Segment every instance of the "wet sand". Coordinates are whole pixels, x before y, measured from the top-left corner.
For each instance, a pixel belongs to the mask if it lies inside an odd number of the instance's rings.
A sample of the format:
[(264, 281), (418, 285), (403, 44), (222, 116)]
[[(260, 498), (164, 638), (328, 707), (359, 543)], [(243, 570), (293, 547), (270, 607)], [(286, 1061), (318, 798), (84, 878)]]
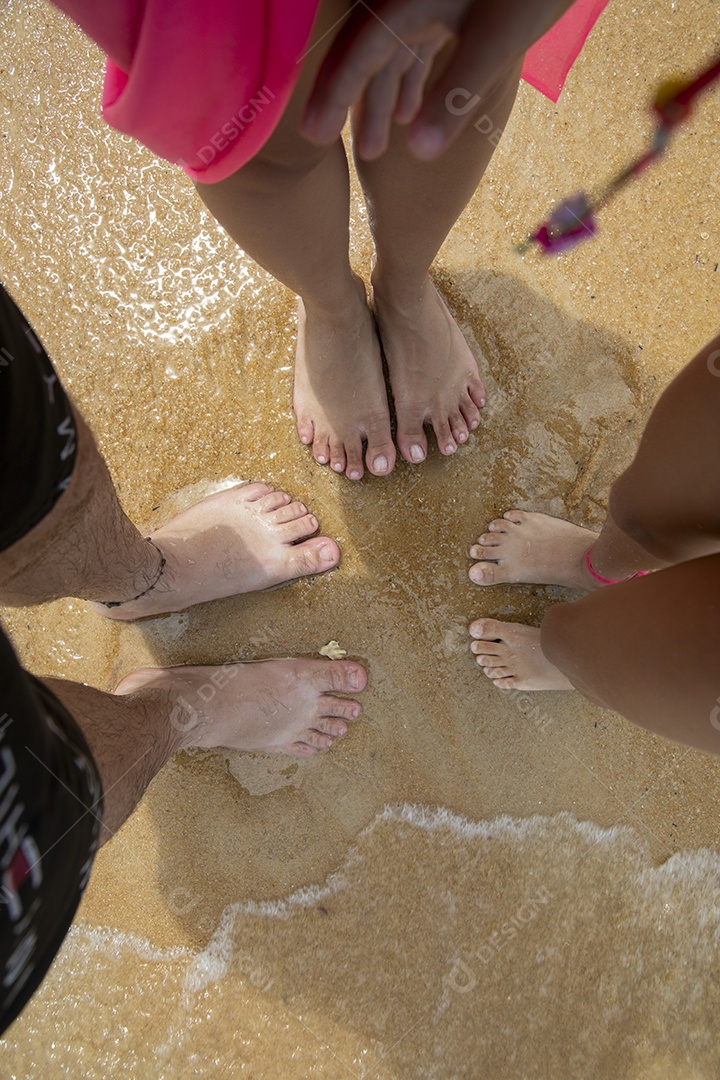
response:
[[(500, 694), (478, 671), (467, 646), (466, 624), (481, 614), (537, 623), (549, 604), (573, 598), (563, 589), (525, 586), (478, 590), (467, 581), (467, 550), (490, 519), (512, 506), (551, 512), (591, 526), (602, 522), (609, 484), (630, 458), (649, 411), (665, 384), (717, 330), (720, 177), (714, 127), (718, 96), (708, 95), (663, 162), (602, 215), (600, 238), (555, 262), (511, 251), (557, 199), (602, 180), (642, 146), (651, 129), (646, 102), (663, 77), (691, 72), (718, 48), (716, 21), (700, 0), (636, 4), (615, 0), (599, 21), (557, 107), (523, 84), (506, 136), (481, 187), (437, 260), (436, 279), (479, 358), (489, 397), (481, 429), (457, 455), (355, 485), (315, 465), (295, 437), (291, 407), (294, 299), (237, 250), (204, 212), (185, 176), (106, 128), (98, 117), (100, 55), (58, 15), (40, 3), (10, 4), (1, 15), (7, 57), (0, 78), (0, 106), (9, 149), (0, 162), (1, 273), (42, 338), (96, 434), (129, 515), (146, 529), (199, 491), (229, 476), (266, 480), (305, 501), (344, 551), (339, 570), (267, 595), (232, 599), (133, 626), (105, 624), (75, 599), (2, 615), (26, 664), (34, 673), (77, 679), (109, 690), (134, 667), (314, 653), (334, 637), (371, 673), (362, 718), (334, 752), (304, 762), (206, 752), (178, 755), (154, 782), (137, 812), (100, 854), (75, 929), (40, 994), (0, 1044), (0, 1068), (5, 1075), (59, 1077), (81, 1066), (86, 1075), (195, 1076), (559, 1077), (707, 1078), (718, 1075), (712, 971), (717, 950), (713, 855), (720, 836), (713, 809), (720, 765), (705, 755), (666, 743), (572, 694)], [(542, 817), (536, 824), (508, 825), (482, 844), (457, 824), (435, 831), (379, 813), (404, 803), (445, 810), (471, 822)], [(538, 912), (495, 960), (477, 958), (492, 934), (533, 901)], [(245, 906), (322, 886), (342, 866), (347, 884), (307, 897), (283, 917)], [(353, 261), (366, 274), (371, 250), (357, 188), (353, 196)], [(595, 826), (579, 833), (560, 813)], [(542, 959), (553, 979), (532, 979)], [(662, 880), (652, 869), (675, 856)]]

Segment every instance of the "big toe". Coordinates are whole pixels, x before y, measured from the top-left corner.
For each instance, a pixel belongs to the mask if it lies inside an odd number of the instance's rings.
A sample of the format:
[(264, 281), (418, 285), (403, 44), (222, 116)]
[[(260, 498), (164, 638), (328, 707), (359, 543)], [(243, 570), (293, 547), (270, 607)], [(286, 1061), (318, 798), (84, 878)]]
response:
[(288, 548), (288, 553), (292, 577), (300, 577), (316, 575), (328, 571), (337, 565), (340, 559), (340, 550), (337, 544), (329, 537), (315, 537), (298, 544), (294, 544)]

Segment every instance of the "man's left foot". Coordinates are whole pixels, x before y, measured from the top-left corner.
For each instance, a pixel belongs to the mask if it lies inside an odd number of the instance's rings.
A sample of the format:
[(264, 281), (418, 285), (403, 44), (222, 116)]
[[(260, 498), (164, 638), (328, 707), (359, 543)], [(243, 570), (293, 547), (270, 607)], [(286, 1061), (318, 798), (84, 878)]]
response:
[(491, 619), (482, 619), (470, 625), (471, 649), (487, 677), (500, 689), (513, 689), (525, 691), (550, 690), (573, 690), (573, 686), (566, 676), (549, 662), (543, 654), (540, 642), (540, 629), (522, 624), (503, 622)]
[(485, 392), (475, 359), (461, 331), (428, 275), (419, 289), (409, 290), (389, 285), (377, 271), (373, 274), (373, 305), (388, 366), (397, 421), (397, 444), (406, 461), (416, 465), (427, 457), (427, 440), (423, 425), (432, 424), (441, 454), (449, 456), (468, 440), (470, 433), (480, 424), (480, 409), (485, 405)]
[(126, 621), (179, 611), (196, 604), (239, 594), (266, 590), (302, 577), (324, 573), (337, 565), (340, 555), (339, 547), (330, 537), (313, 535), (318, 529), (318, 522), (305, 505), (263, 483), (253, 483), (224, 490), (208, 497), (178, 515), (150, 535), (150, 540), (165, 561), (162, 571), (155, 585), (139, 598), (124, 600), (117, 607), (95, 602), (94, 609), (108, 619)]

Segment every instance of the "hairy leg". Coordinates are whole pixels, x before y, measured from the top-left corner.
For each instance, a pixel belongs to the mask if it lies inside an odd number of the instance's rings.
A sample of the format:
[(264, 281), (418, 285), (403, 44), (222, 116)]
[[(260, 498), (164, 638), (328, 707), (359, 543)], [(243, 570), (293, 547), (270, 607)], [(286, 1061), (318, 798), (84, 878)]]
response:
[(521, 65), (515, 64), (482, 103), (483, 115), (435, 162), (420, 161), (408, 150), (406, 129), (394, 124), (387, 151), (370, 162), (356, 155), (356, 167), (365, 194), (377, 260), (372, 274), (373, 304), (388, 365), (397, 420), (397, 443), (407, 462), (422, 462), (428, 450), (423, 424), (432, 424), (441, 454), (453, 454), (478, 424), (485, 396), (476, 361), (457, 325), (427, 273), (448, 233), (474, 193), (490, 161), (515, 100)]
[(58, 679), (43, 680), (76, 720), (86, 738), (100, 773), (105, 802), (102, 841), (107, 840), (131, 813), (155, 775), (176, 751), (190, 747), (226, 747), (247, 752), (283, 753), (293, 756), (307, 756), (328, 748), (348, 731), (347, 722), (358, 718), (361, 706), (346, 696), (363, 691), (367, 677), (361, 665), (343, 661), (277, 660), (264, 662), (207, 667), (144, 669), (125, 678), (114, 696), (84, 685)]
[(198, 185), (198, 194), (215, 217), (246, 252), (300, 297), (296, 357), (294, 403), (300, 441), (312, 445), (315, 460), (357, 481), (363, 474), (363, 441), (368, 442), (364, 462), (373, 474), (386, 475), (396, 462), (380, 350), (363, 283), (351, 270), (349, 259), (349, 177), (347, 160), (341, 138), (327, 148), (314, 147), (298, 133), (299, 121), (318, 69), (350, 4), (344, 0), (324, 0), (313, 34), (313, 43), (304, 62), (301, 77), (277, 129), (258, 155), (232, 176), (216, 185)]
[[(123, 512), (107, 468), (77, 408), (73, 409), (78, 439), (77, 456), (70, 484), (40, 523), (0, 555), (0, 601), (7, 605), (25, 606), (70, 596), (99, 602), (95, 610), (108, 617), (125, 620), (177, 610), (202, 601), (267, 588), (305, 575), (324, 572), (338, 563), (340, 550), (330, 537), (312, 537), (319, 524), (305, 506), (261, 483), (223, 491), (198, 503), (145, 539)], [(106, 607), (108, 600), (121, 606)]]

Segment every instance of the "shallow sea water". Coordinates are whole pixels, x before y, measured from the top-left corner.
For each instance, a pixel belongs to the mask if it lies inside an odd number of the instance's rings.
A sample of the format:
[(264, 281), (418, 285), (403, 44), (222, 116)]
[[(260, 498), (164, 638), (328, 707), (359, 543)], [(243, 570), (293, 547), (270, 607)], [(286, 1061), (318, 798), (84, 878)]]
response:
[[(371, 673), (362, 720), (332, 753), (303, 762), (217, 752), (178, 755), (155, 781), (134, 816), (100, 854), (78, 920), (39, 994), (0, 1044), (0, 1074), (15, 1077), (328, 1077), (629, 1078), (633, 1080), (708, 1080), (717, 1076), (718, 830), (714, 806), (720, 767), (714, 759), (661, 741), (572, 694), (500, 694), (478, 673), (467, 647), (466, 625), (480, 613), (530, 622), (570, 594), (542, 586), (477, 590), (466, 581), (466, 551), (488, 520), (512, 505), (543, 510), (591, 525), (602, 521), (609, 484), (631, 456), (648, 411), (669, 379), (717, 329), (720, 173), (716, 151), (717, 94), (707, 97), (664, 163), (604, 212), (600, 238), (554, 263), (510, 251), (556, 200), (624, 163), (651, 130), (645, 104), (660, 79), (696, 67), (718, 47), (716, 5), (700, 0), (610, 4), (577, 64), (557, 108), (524, 85), (504, 140), (480, 189), (437, 260), (436, 279), (479, 357), (489, 397), (482, 429), (459, 454), (356, 486), (314, 465), (295, 439), (291, 407), (293, 298), (234, 247), (204, 212), (184, 176), (106, 128), (97, 116), (101, 63), (97, 52), (48, 6), (9, 0), (0, 13), (5, 52), (0, 71), (0, 118), (8, 149), (0, 160), (0, 269), (90, 420), (129, 514), (145, 528), (227, 478), (264, 479), (305, 500), (344, 550), (338, 571), (267, 595), (229, 600), (132, 626), (106, 625), (73, 599), (3, 616), (28, 667), (109, 688), (139, 664), (207, 663), (277, 655), (311, 655), (334, 637)], [(364, 213), (353, 189), (353, 261), (366, 273), (370, 254)]]

